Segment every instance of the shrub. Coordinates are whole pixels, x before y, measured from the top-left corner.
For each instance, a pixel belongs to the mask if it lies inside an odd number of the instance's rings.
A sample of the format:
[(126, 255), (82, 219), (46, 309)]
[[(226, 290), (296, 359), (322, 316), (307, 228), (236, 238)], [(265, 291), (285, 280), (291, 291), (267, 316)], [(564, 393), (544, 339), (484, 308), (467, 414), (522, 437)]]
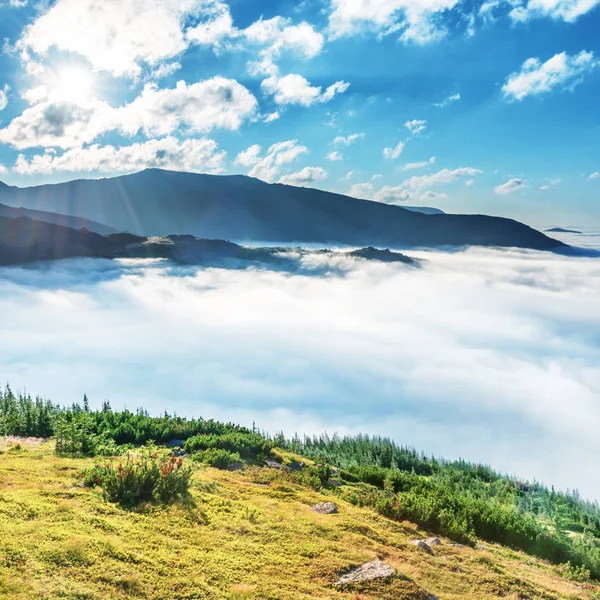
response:
[(269, 454), (272, 446), (270, 441), (266, 440), (263, 436), (253, 433), (234, 432), (220, 435), (216, 434), (202, 434), (194, 436), (186, 440), (184, 447), (186, 452), (191, 453), (213, 449), (217, 449), (226, 450), (233, 453), (236, 452), (245, 457), (250, 458)]
[(218, 469), (227, 469), (232, 465), (241, 460), (240, 454), (237, 452), (230, 452), (226, 450), (217, 448), (210, 448), (193, 455), (193, 459)]
[(166, 503), (176, 499), (185, 497), (188, 493), (192, 472), (189, 467), (183, 467), (183, 458), (177, 458), (173, 453), (169, 456), (160, 456), (155, 452), (151, 454), (147, 451), (135, 458), (128, 456), (125, 464), (121, 463), (110, 462), (103, 465), (97, 465), (83, 472), (83, 484), (89, 487), (101, 486), (104, 498), (108, 501), (121, 504), (126, 507), (134, 507), (142, 502), (155, 501)]

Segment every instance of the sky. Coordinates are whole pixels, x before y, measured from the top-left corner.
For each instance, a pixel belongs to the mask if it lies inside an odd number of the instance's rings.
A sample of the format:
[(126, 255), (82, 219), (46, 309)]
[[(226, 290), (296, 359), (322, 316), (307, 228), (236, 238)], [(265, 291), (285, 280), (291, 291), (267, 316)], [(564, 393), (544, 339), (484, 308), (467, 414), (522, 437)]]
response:
[(274, 433), (364, 432), (384, 435), (437, 456), (488, 463), (498, 470), (570, 489), (578, 488), (585, 497), (600, 499), (596, 457), (600, 452), (600, 312), (600, 263), (598, 259), (566, 257), (550, 253), (474, 248), (458, 252), (421, 251), (422, 268), (313, 253), (296, 257), (302, 268), (294, 274), (263, 269), (240, 270), (176, 266), (162, 261), (75, 260), (0, 269), (0, 313), (12, 316), (0, 321), (0, 375), (14, 387), (67, 404), (88, 396), (94, 408), (107, 398), (114, 408), (146, 408), (152, 415), (168, 411), (258, 426)]
[(4, 39), (0, 61), (0, 181), (19, 186), (128, 173), (151, 167), (223, 174), (243, 173), (272, 182), (311, 186), (397, 205), (435, 206), (449, 212), (483, 213), (514, 217), (537, 227), (563, 226), (600, 230), (600, 35), (600, 0), (306, 0), (302, 2), (219, 0), (0, 0), (0, 38)]

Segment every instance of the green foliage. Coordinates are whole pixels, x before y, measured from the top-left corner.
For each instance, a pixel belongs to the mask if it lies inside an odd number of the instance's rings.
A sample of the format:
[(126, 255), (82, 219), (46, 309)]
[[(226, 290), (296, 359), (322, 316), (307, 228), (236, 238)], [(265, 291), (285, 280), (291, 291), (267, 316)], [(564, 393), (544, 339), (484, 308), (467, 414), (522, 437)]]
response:
[(398, 445), (386, 438), (362, 436), (340, 438), (324, 436), (285, 441), (277, 437), (279, 444), (289, 450), (310, 458), (318, 457), (341, 468), (341, 478), (347, 484), (340, 493), (349, 501), (358, 506), (371, 506), (383, 515), (398, 520), (410, 520), (428, 530), (448, 537), (462, 543), (472, 543), (477, 538), (517, 548), (557, 563), (571, 562), (573, 569), (582, 569), (596, 579), (600, 579), (600, 506), (582, 500), (577, 492), (559, 493), (535, 482), (526, 482), (499, 474), (488, 467), (460, 461), (450, 462), (436, 459)]
[(187, 439), (184, 445), (185, 452), (191, 453), (213, 449), (225, 450), (229, 452), (236, 452), (240, 455), (247, 458), (253, 458), (259, 456), (268, 455), (271, 449), (271, 443), (261, 435), (255, 433), (243, 432), (234, 432), (222, 434), (200, 434)]
[(198, 452), (192, 456), (193, 459), (208, 465), (212, 467), (225, 470), (232, 466), (235, 463), (241, 460), (240, 454), (237, 452), (229, 452), (228, 450), (217, 448), (209, 448), (205, 450)]
[(104, 497), (107, 501), (117, 503), (125, 507), (133, 507), (143, 502), (157, 501), (167, 503), (176, 499), (186, 497), (188, 493), (192, 474), (191, 468), (183, 466), (183, 458), (177, 458), (173, 453), (169, 456), (162, 455), (152, 450), (146, 450), (136, 457), (128, 456), (125, 462), (98, 464), (82, 473), (83, 484), (89, 487), (100, 486)]

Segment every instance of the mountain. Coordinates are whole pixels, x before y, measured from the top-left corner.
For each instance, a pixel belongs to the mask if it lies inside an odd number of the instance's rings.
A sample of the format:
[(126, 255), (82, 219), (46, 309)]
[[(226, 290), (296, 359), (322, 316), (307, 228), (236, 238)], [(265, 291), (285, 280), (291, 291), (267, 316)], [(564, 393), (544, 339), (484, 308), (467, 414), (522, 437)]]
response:
[(335, 243), (362, 246), (422, 247), (475, 245), (520, 247), (545, 250), (557, 249), (565, 245), (519, 222), (509, 219), (479, 215), (423, 214), (398, 207), (314, 189), (267, 183), (250, 177), (205, 175), (151, 169), (130, 175), (96, 180), (78, 180), (65, 183), (26, 188), (0, 187), (0, 201), (10, 205), (71, 215), (103, 223), (107, 226), (145, 236), (159, 236), (169, 234), (191, 234), (197, 237), (226, 239), (241, 242), (276, 242)]
[(426, 214), (446, 214), (441, 209), (430, 207), (407, 206), (402, 206), (406, 210)]
[[(301, 264), (296, 255), (312, 252), (301, 249), (294, 253), (282, 253), (283, 248), (265, 248), (245, 247), (231, 242), (220, 240), (200, 239), (190, 235), (174, 235), (158, 238), (149, 238), (128, 233), (115, 233), (107, 235), (100, 235), (85, 229), (74, 229), (24, 217), (12, 218), (0, 216), (0, 266), (23, 264), (32, 262), (80, 257), (111, 258), (165, 258), (179, 263), (229, 267), (238, 267), (241, 263), (259, 264), (282, 270), (299, 270)], [(419, 262), (398, 252), (371, 248), (344, 253), (352, 257), (383, 262), (399, 262), (415, 266)], [(318, 250), (319, 253), (335, 253), (329, 250)]]
[(78, 217), (42, 211), (4, 205), (0, 203), (0, 216), (12, 218), (27, 217), (31, 219), (48, 223), (60, 225), (75, 229), (79, 229), (84, 228), (92, 232), (104, 235), (105, 234), (116, 233), (118, 230), (99, 223)]
[(548, 229), (544, 230), (547, 232), (554, 233), (566, 233), (581, 234), (582, 232), (580, 231), (558, 227), (553, 228)]

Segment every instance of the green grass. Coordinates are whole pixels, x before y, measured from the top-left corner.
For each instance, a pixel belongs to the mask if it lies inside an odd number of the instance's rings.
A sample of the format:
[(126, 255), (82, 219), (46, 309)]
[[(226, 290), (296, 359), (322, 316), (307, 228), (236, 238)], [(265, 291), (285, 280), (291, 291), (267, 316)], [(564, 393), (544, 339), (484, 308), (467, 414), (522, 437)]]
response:
[[(427, 534), (409, 522), (394, 522), (368, 508), (359, 508), (336, 497), (290, 481), (275, 470), (253, 467), (241, 472), (221, 471), (190, 462), (194, 470), (189, 500), (166, 505), (144, 504), (131, 511), (105, 501), (100, 490), (82, 487), (78, 473), (94, 464), (94, 459), (55, 456), (53, 442), (21, 441), (21, 449), (10, 449), (17, 440), (0, 444), (0, 599), (66, 599), (281, 599), (424, 600), (430, 592), (442, 600), (475, 599), (600, 599), (598, 586), (574, 580), (572, 574), (531, 556), (493, 544), (483, 548), (455, 547), (447, 540), (429, 557), (409, 542)], [(349, 589), (339, 589), (333, 584), (343, 571), (379, 557), (397, 570), (391, 581), (366, 584)], [(309, 507), (329, 498), (339, 505), (338, 515), (319, 515)]]

